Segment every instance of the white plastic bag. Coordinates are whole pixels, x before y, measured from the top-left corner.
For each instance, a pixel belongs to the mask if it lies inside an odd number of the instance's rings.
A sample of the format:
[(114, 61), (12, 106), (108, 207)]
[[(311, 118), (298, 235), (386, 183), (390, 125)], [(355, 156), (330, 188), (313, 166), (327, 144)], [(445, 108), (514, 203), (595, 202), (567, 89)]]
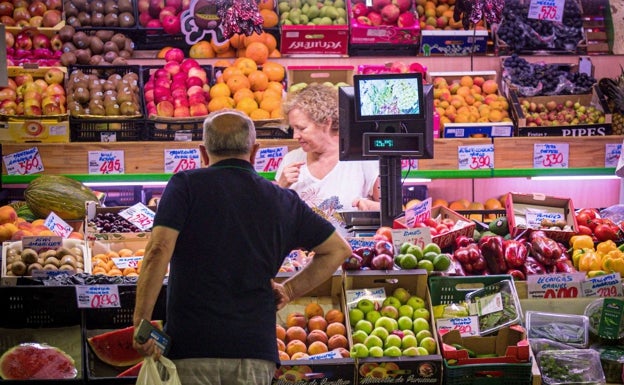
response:
[(136, 385), (181, 385), (175, 364), (170, 360), (163, 356), (162, 355), (157, 363), (152, 357), (145, 358), (138, 375)]

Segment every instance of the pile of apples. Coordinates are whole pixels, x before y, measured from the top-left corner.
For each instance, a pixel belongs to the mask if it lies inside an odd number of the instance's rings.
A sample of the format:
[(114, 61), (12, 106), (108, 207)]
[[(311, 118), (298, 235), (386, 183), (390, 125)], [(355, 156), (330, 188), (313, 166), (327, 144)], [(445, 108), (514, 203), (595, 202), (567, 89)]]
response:
[(407, 28), (412, 27), (418, 24), (418, 18), (413, 9), (413, 0), (373, 0), (371, 6), (367, 6), (366, 0), (351, 0), (351, 18), (358, 24), (366, 26), (391, 26), (403, 28)]
[(60, 58), (62, 54), (62, 42), (59, 35), (55, 33), (51, 38), (34, 28), (19, 31), (15, 34), (10, 31), (5, 31), (5, 37), (7, 57), (7, 65), (12, 66), (18, 66), (27, 63), (35, 63), (41, 66), (55, 66), (60, 64)]
[(188, 9), (190, 5), (190, 0), (138, 0), (139, 24), (143, 27), (153, 29), (158, 28), (162, 28), (165, 33), (172, 35), (181, 34), (181, 24), (180, 15), (183, 11)]
[(8, 27), (18, 27), (22, 28), (27, 27), (38, 27), (51, 28), (57, 26), (62, 20), (62, 0), (35, 0), (31, 1), (25, 0), (5, 0), (0, 3), (0, 22)]
[(0, 114), (9, 115), (36, 116), (47, 115), (59, 115), (66, 114), (66, 93), (63, 85), (65, 77), (65, 73), (60, 69), (56, 67), (52, 67), (47, 69), (42, 78), (34, 79), (31, 73), (24, 73), (8, 79), (8, 86), (0, 89)]
[(144, 95), (148, 117), (171, 117), (182, 118), (206, 116), (208, 112), (209, 93), (210, 89), (208, 73), (195, 59), (185, 58), (182, 50), (178, 48), (171, 48), (165, 55), (165, 65), (151, 73), (144, 86)]

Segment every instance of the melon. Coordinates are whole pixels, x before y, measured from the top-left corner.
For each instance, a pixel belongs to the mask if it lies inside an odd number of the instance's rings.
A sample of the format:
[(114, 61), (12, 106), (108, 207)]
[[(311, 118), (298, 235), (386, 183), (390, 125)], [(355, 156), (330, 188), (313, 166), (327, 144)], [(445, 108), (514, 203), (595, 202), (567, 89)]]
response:
[(78, 372), (73, 358), (58, 348), (44, 344), (34, 343), (23, 343), (6, 351), (0, 358), (0, 378), (7, 380), (53, 379), (71, 379), (76, 378)]
[[(87, 339), (89, 345), (92, 350), (99, 360), (112, 366), (119, 367), (123, 367), (135, 365), (144, 359), (133, 347), (134, 326), (130, 326), (125, 328), (115, 330), (96, 335)], [(162, 330), (163, 325), (162, 321), (150, 321), (154, 326)]]
[(143, 363), (143, 361), (140, 361), (139, 363), (125, 370), (117, 375), (116, 377), (136, 377), (138, 376)]
[(71, 220), (84, 219), (86, 214), (85, 205), (85, 201), (99, 201), (92, 190), (80, 182), (62, 175), (41, 175), (30, 182), (24, 192), (24, 197), (29, 208), (36, 217), (41, 218), (46, 218), (52, 211), (64, 220)]

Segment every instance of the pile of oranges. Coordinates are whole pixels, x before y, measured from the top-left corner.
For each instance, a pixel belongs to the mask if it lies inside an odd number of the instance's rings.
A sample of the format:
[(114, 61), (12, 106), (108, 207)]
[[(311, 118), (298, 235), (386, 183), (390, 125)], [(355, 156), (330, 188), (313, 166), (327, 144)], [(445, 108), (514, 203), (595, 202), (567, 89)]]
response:
[(99, 253), (93, 256), (91, 260), (92, 264), (92, 275), (101, 274), (111, 276), (139, 276), (142, 260), (139, 260), (136, 268), (132, 267), (120, 268), (115, 265), (114, 258), (137, 256), (143, 256), (145, 251), (144, 249), (139, 249), (135, 251), (125, 248), (118, 251), (111, 250), (105, 253)]

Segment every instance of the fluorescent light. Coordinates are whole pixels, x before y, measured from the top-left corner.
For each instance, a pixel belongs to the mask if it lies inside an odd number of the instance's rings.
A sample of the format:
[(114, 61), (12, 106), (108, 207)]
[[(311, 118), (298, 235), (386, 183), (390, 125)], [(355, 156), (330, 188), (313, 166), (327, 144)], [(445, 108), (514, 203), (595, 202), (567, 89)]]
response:
[(432, 182), (432, 179), (428, 178), (406, 178), (405, 181), (407, 183), (427, 183)]
[(166, 186), (167, 182), (165, 181), (134, 181), (130, 182), (84, 182), (84, 184), (90, 187), (108, 187), (129, 186), (135, 186), (158, 187), (162, 187)]
[(615, 175), (571, 175), (569, 176), (539, 176), (531, 177), (528, 179), (539, 181), (563, 181), (584, 180), (616, 180), (621, 178)]

